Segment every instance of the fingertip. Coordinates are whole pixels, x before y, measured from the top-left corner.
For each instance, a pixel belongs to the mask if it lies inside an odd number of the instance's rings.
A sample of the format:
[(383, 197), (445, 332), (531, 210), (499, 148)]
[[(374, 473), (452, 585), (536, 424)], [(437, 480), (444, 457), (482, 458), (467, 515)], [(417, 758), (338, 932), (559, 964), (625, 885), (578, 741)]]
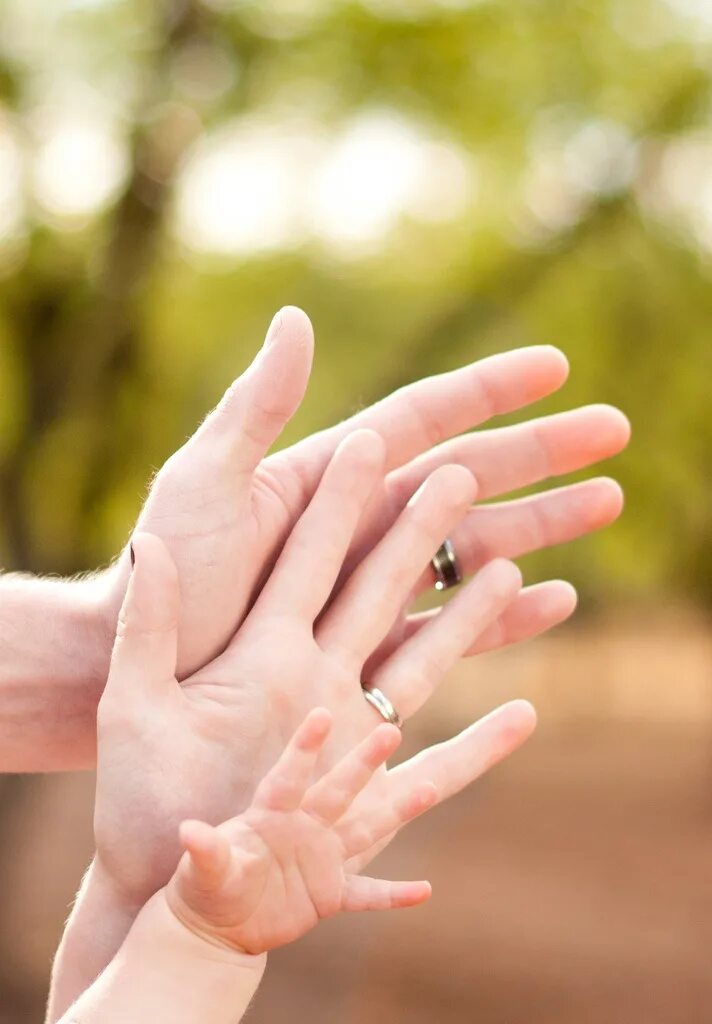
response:
[(608, 477), (600, 477), (591, 482), (591, 489), (595, 489), (596, 499), (593, 504), (592, 517), (602, 525), (607, 525), (619, 518), (625, 507), (625, 496), (622, 486), (615, 480)]
[(324, 743), (330, 732), (333, 724), (333, 714), (325, 707), (316, 707), (310, 711), (306, 717), (295, 738), (298, 748), (305, 750), (312, 750), (317, 749)]
[(388, 731), (390, 744), (395, 750), (401, 745), (403, 738), (402, 730), (394, 724), (389, 723), (385, 723), (383, 728)]
[(388, 723), (384, 723), (377, 726), (372, 733), (372, 742), (378, 762), (384, 761), (389, 757), (400, 747), (402, 740), (402, 732), (396, 725)]
[(595, 415), (597, 420), (595, 431), (598, 440), (603, 445), (608, 456), (616, 455), (627, 446), (632, 436), (632, 425), (628, 416), (620, 409), (609, 404), (599, 403), (589, 407)]
[(478, 483), (473, 473), (465, 466), (458, 464), (448, 464), (439, 467), (433, 472), (423, 486), (436, 489), (447, 495), (452, 503), (458, 505), (469, 505), (475, 501), (478, 491)]
[(522, 699), (517, 699), (503, 706), (501, 710), (505, 720), (507, 733), (512, 742), (517, 745), (525, 741), (536, 729), (538, 718), (536, 710), (528, 700)]
[(428, 901), (432, 895), (432, 885), (427, 881), (415, 881), (407, 884), (402, 894), (398, 905), (403, 909), (420, 905)]
[(199, 820), (189, 819), (182, 822), (179, 827), (179, 838), (184, 849), (190, 853), (203, 853), (212, 847), (213, 843), (214, 828), (208, 824)]
[(602, 483), (606, 486), (611, 506), (620, 514), (623, 510), (625, 505), (625, 493), (619, 482), (612, 478), (606, 477), (602, 479)]
[(179, 824), (179, 829), (178, 829), (180, 842), (184, 849), (188, 850), (191, 846), (193, 834), (193, 827), (196, 823), (190, 819)]
[(499, 589), (503, 592), (503, 596), (510, 594), (514, 595), (522, 589), (523, 583), (522, 572), (517, 564), (507, 558), (495, 558), (480, 571), (492, 575)]
[[(273, 318), (262, 347), (256, 355), (249, 368), (228, 387), (218, 405), (204, 421), (196, 436), (211, 438), (214, 445), (209, 457), (222, 465), (227, 458), (235, 472), (251, 474), (276, 440), (301, 403), (310, 377), (313, 353), (313, 332), (308, 316), (296, 307), (284, 307)], [(215, 448), (216, 438), (220, 442)]]
[(547, 355), (551, 362), (552, 366), (556, 366), (561, 379), (562, 383), (566, 381), (570, 374), (570, 363), (566, 354), (559, 348), (553, 345), (544, 345), (540, 347)]
[(518, 699), (500, 706), (475, 725), (474, 734), (479, 737), (483, 756), (482, 771), (488, 770), (512, 754), (531, 736), (537, 725), (537, 714), (530, 702), (523, 699)]
[(552, 599), (553, 610), (561, 620), (568, 618), (574, 613), (578, 605), (579, 596), (577, 590), (569, 581), (561, 580), (551, 580), (548, 585)]
[(432, 886), (430, 882), (426, 880), (423, 880), (418, 883), (419, 889), (419, 895), (418, 902), (421, 903), (425, 902), (431, 898), (432, 894)]
[(388, 722), (383, 722), (375, 727), (374, 731), (374, 735), (382, 737), (388, 737), (393, 741), (401, 739), (402, 735), (400, 729), (395, 725)]
[(275, 315), (272, 320), (266, 336), (266, 345), (270, 346), (281, 341), (287, 340), (292, 344), (297, 344), (312, 349), (314, 342), (314, 335), (313, 326), (309, 317), (302, 308), (292, 305), (284, 305)]
[(361, 428), (347, 435), (337, 448), (337, 452), (343, 453), (347, 452), (350, 459), (362, 465), (366, 468), (380, 468), (385, 465), (386, 457), (386, 445), (381, 435), (374, 430), (367, 428)]
[(319, 707), (313, 708), (312, 717), (313, 721), (323, 730), (327, 731), (331, 728), (333, 721), (333, 716), (330, 710), (325, 707)]
[(567, 381), (570, 373), (570, 366), (569, 359), (559, 347), (549, 344), (529, 346), (515, 351), (523, 353), (530, 363), (535, 363), (532, 367), (533, 375), (532, 380), (535, 394), (541, 394), (541, 388), (546, 393), (559, 388)]
[(538, 401), (562, 387), (569, 374), (569, 361), (562, 351), (552, 345), (532, 345), (491, 356), (477, 364), (473, 364), (473, 372), (479, 383), (489, 415), (499, 415)]

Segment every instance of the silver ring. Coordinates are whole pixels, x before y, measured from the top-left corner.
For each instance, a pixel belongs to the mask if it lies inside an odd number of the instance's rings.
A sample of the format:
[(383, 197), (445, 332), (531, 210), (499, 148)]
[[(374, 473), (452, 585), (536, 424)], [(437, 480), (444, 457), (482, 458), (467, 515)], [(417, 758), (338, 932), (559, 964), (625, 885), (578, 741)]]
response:
[(454, 547), (450, 540), (446, 539), (432, 560), (432, 565), (436, 576), (435, 589), (440, 592), (453, 588), (462, 582), (463, 577)]
[(375, 687), (367, 686), (363, 686), (363, 694), (367, 702), (374, 707), (386, 722), (402, 728), (402, 719), (391, 702), (382, 691)]

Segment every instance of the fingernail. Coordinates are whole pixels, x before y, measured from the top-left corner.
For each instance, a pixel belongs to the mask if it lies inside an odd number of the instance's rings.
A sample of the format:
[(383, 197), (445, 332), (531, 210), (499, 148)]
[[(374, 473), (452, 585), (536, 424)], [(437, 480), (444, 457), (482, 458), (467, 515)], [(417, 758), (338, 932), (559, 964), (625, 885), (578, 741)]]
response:
[(267, 347), (275, 341), (280, 331), (282, 324), (282, 310), (276, 313), (272, 320), (266, 336), (264, 345)]
[(134, 568), (135, 564), (135, 553), (132, 541), (130, 544), (130, 557), (132, 570)]

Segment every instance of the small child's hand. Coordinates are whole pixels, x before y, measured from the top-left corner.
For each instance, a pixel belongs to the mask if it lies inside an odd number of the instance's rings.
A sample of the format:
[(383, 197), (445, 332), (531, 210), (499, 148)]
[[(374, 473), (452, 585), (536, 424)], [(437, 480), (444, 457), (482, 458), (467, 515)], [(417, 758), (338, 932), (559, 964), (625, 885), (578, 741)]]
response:
[(195, 820), (183, 823), (180, 836), (186, 852), (165, 892), (170, 909), (186, 927), (212, 942), (255, 955), (293, 941), (312, 929), (321, 920), (342, 911), (380, 910), (413, 906), (428, 900), (431, 891), (428, 882), (396, 882), (367, 878), (349, 872), (348, 862), (433, 806), (438, 797), (434, 785), (422, 782), (401, 800), (386, 797), (376, 808), (370, 800), (362, 811), (351, 806), (375, 773), (393, 753), (401, 740), (397, 727), (382, 724), (317, 781), (310, 785), (320, 753), (331, 729), (331, 714), (323, 708), (310, 712), (276, 764), (260, 784), (248, 810), (216, 828)]

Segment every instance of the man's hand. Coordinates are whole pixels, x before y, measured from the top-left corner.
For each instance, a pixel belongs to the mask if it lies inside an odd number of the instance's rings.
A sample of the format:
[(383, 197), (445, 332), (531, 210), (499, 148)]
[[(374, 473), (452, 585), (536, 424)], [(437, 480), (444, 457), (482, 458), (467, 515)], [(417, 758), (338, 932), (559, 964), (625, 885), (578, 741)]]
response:
[[(512, 427), (459, 437), (462, 432), (542, 398), (563, 385), (569, 371), (564, 355), (549, 346), (518, 349), (406, 387), (342, 424), (265, 459), (266, 454), (300, 404), (309, 379), (313, 349), (312, 326), (304, 313), (289, 306), (276, 315), (260, 353), (190, 440), (159, 471), (136, 527), (163, 538), (179, 568), (184, 593), (179, 636), (179, 677), (185, 677), (221, 652), (246, 614), (293, 525), (309, 501), (339, 441), (361, 426), (376, 430), (386, 441), (386, 475), (373, 497), (344, 566), (345, 576), (376, 544), (426, 477), (440, 465), (459, 463), (476, 475), (480, 499), (489, 499), (554, 476), (573, 471), (619, 452), (626, 445), (630, 431), (624, 415), (607, 406), (594, 406)], [(466, 574), (496, 557), (511, 558), (577, 537), (613, 522), (622, 508), (621, 490), (612, 480), (598, 479), (533, 497), (471, 509), (452, 537)], [(555, 581), (523, 591), (518, 601), (480, 643), (482, 648), (515, 642), (551, 628), (572, 613), (576, 598), (569, 586)], [(129, 560), (126, 552), (116, 569), (110, 605), (117, 613), (128, 580)], [(418, 617), (395, 624), (391, 646), (427, 621)], [(433, 586), (433, 573), (428, 567), (417, 583), (416, 594)]]

